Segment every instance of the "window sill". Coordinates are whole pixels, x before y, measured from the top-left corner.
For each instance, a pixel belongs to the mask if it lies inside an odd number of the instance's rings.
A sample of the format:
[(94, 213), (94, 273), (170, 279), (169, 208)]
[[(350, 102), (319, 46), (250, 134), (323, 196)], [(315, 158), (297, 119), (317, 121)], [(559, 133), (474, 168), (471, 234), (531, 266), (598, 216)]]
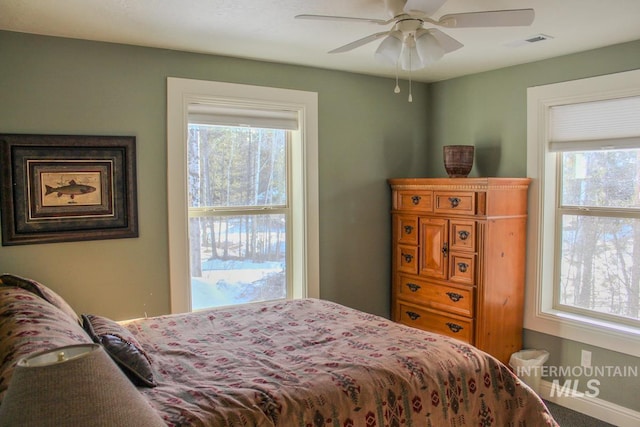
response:
[(524, 328), (531, 330), (615, 351), (640, 358), (640, 329), (627, 325), (618, 324), (575, 314), (552, 309), (548, 309), (534, 313), (528, 313), (525, 317)]

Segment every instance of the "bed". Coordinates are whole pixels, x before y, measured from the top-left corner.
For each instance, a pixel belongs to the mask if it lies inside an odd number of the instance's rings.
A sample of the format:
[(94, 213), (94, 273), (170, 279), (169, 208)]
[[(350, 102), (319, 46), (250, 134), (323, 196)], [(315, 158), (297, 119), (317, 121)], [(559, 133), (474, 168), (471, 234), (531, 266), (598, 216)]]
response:
[(64, 300), (40, 283), (4, 274), (0, 279), (0, 402), (10, 382), (13, 367), (20, 358), (35, 351), (91, 341), (100, 342), (168, 426), (366, 426), (557, 426), (541, 399), (496, 359), (461, 341), (411, 328), (328, 301), (312, 299), (260, 303), (119, 322), (94, 314), (78, 316)]

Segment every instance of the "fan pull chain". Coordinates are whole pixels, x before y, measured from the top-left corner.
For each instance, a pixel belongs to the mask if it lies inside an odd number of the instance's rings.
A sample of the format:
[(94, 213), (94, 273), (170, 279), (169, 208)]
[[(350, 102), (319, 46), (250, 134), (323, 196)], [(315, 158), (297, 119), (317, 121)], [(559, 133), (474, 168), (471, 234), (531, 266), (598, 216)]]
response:
[(412, 103), (412, 82), (411, 71), (409, 71), (409, 91), (408, 102), (411, 103)]
[(412, 60), (411, 49), (409, 52), (409, 89), (408, 102), (411, 103), (412, 103)]

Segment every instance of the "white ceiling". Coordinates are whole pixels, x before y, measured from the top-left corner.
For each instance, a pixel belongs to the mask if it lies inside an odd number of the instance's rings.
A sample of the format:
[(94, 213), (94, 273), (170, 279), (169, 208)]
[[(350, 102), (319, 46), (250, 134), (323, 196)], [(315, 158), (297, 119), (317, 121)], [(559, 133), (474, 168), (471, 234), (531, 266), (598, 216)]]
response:
[[(324, 68), (393, 77), (396, 68), (381, 64), (374, 59), (373, 54), (379, 42), (374, 42), (346, 53), (328, 54), (328, 51), (376, 32), (388, 30), (392, 25), (384, 27), (371, 23), (322, 21), (293, 19), (297, 14), (319, 14), (388, 19), (382, 0), (90, 0), (0, 0), (0, 29), (13, 31), (197, 52)], [(533, 8), (537, 14), (532, 26), (522, 27), (440, 29), (465, 45), (428, 68), (413, 72), (412, 79), (422, 81), (436, 81), (640, 39), (640, 0), (448, 0), (432, 17), (437, 19), (444, 14), (488, 10)], [(539, 34), (544, 34), (554, 38), (543, 42), (522, 44), (517, 42)], [(407, 72), (401, 72), (401, 78), (408, 78)]]

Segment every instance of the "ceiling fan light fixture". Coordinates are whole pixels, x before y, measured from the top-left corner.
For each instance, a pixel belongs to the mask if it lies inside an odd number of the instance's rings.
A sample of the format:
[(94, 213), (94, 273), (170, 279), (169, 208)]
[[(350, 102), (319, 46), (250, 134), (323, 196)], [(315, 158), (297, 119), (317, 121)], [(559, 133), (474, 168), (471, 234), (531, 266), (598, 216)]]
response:
[(415, 44), (411, 43), (412, 44), (405, 43), (402, 50), (400, 57), (400, 66), (403, 70), (408, 71), (414, 71), (420, 69), (424, 67), (416, 49)]
[(415, 39), (416, 50), (423, 67), (425, 67), (441, 59), (445, 53), (444, 49), (436, 38), (426, 29), (421, 29), (416, 32)]
[(382, 62), (390, 64), (395, 66), (397, 64), (403, 44), (402, 39), (403, 35), (400, 31), (396, 30), (390, 32), (388, 36), (381, 42), (374, 55), (376, 59)]

